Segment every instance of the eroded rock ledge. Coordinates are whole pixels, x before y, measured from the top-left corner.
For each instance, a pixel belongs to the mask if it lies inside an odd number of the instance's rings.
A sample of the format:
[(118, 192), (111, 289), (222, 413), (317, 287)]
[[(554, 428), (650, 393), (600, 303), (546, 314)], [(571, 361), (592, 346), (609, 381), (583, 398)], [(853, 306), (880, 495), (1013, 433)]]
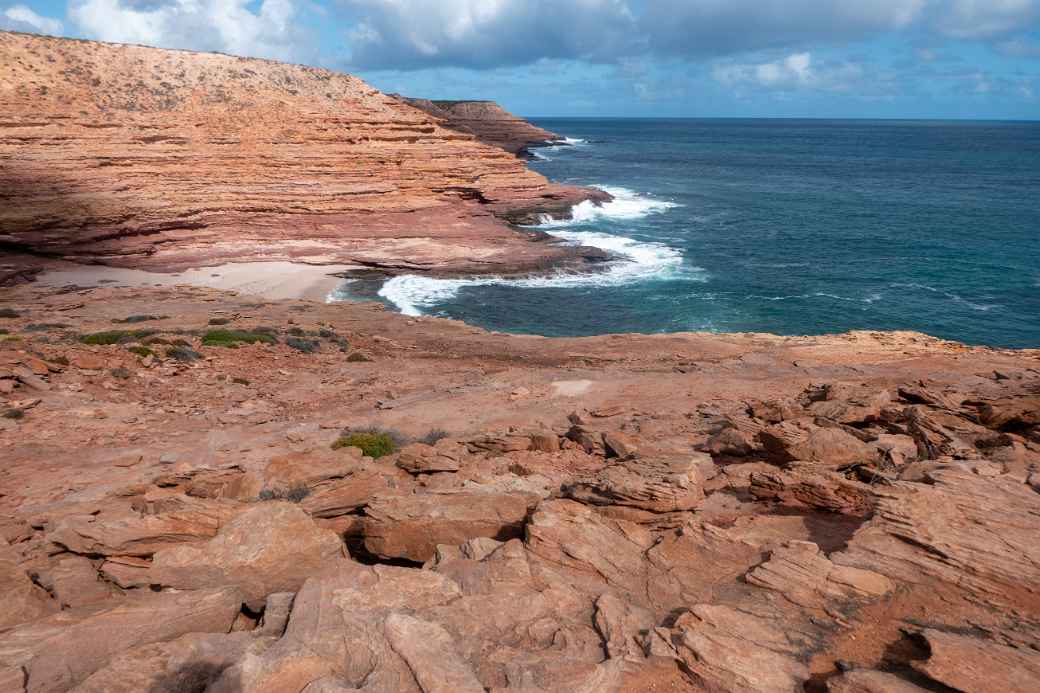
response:
[(165, 269), (212, 265), (228, 260), (261, 259), (390, 267), (412, 271), (495, 272), (534, 269), (585, 255), (584, 251), (532, 239), (511, 229), (503, 220), (531, 221), (541, 213), (564, 215), (581, 199), (608, 199), (598, 191), (554, 185), (503, 150), (482, 143), (346, 74), (270, 61), (0, 32), (0, 247), (84, 262)]
[[(6, 290), (0, 320), (0, 537), (0, 687), (5, 691), (137, 692), (531, 691), (1036, 691), (1040, 682), (1040, 353), (972, 348), (912, 333), (860, 333), (821, 337), (689, 334), (556, 339), (491, 334), (453, 321), (406, 318), (370, 304), (267, 302), (208, 289), (59, 288), (30, 284)], [(355, 447), (333, 448), (342, 431), (375, 425), (415, 440), (376, 460)], [(266, 338), (232, 348), (210, 345), (213, 329), (250, 331)]]
[(550, 143), (563, 141), (563, 136), (536, 126), (507, 111), (493, 101), (452, 101), (412, 98), (395, 95), (407, 103), (441, 120), (447, 128), (473, 135), (480, 141), (500, 148), (520, 156), (526, 155), (529, 148), (543, 146)]

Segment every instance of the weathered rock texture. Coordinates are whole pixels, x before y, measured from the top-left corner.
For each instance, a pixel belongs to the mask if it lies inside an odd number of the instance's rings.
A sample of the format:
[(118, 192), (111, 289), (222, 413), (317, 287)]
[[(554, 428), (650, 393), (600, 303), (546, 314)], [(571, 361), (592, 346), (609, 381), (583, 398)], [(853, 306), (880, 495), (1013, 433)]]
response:
[(603, 196), (596, 192), (554, 185), (499, 148), (482, 143), (346, 74), (261, 60), (0, 32), (0, 244), (85, 262), (164, 268), (219, 264), (223, 260), (279, 259), (451, 272), (531, 269), (583, 254), (573, 248), (537, 241), (508, 227), (496, 217), (529, 220), (540, 212), (566, 214), (578, 200)]
[(498, 147), (514, 154), (524, 154), (529, 147), (543, 146), (563, 139), (560, 135), (536, 126), (507, 111), (493, 101), (454, 101), (399, 97), (405, 102), (441, 120), (447, 128), (474, 135), (479, 141)]
[[(686, 334), (554, 339), (488, 333), (454, 321), (407, 318), (374, 304), (271, 301), (211, 289), (56, 285), (39, 281), (4, 290), (0, 325), (0, 411), (22, 413), (0, 419), (0, 691), (295, 693), (478, 691), (859, 693), (1040, 690), (1040, 352), (973, 348), (912, 333), (856, 333), (815, 337)], [(334, 448), (343, 430), (388, 427), (417, 442), (375, 459), (357, 448)], [(203, 345), (200, 334), (216, 316), (237, 330), (264, 327), (276, 342), (228, 348)], [(86, 345), (79, 336), (123, 327), (122, 344)], [(289, 338), (317, 341), (316, 352), (294, 350)], [(199, 359), (179, 360), (189, 347)]]

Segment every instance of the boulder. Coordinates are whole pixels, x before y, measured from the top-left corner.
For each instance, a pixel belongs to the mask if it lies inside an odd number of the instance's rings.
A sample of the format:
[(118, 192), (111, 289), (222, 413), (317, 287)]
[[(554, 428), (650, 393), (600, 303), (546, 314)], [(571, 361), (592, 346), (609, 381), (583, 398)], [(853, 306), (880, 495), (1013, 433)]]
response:
[(241, 608), (242, 596), (236, 588), (216, 588), (204, 590), (169, 593), (138, 593), (121, 600), (67, 610), (33, 623), (19, 626), (0, 635), (0, 666), (21, 666), (27, 673), (26, 689), (30, 693), (56, 693), (69, 690), (106, 664), (111, 657), (133, 646), (171, 640), (187, 633), (227, 633)]
[(437, 445), (432, 446), (419, 443), (408, 445), (400, 451), (396, 464), (402, 469), (413, 474), (440, 472), (454, 472), (460, 469), (462, 456), (458, 445), (451, 441), (439, 441)]
[[(301, 502), (300, 507), (316, 518), (336, 518), (356, 511), (364, 507), (376, 496), (390, 494), (398, 487), (403, 485), (384, 471), (373, 466), (356, 470), (341, 478), (330, 479), (320, 483), (313, 487), (310, 494)], [(403, 477), (407, 477), (405, 473), (397, 471)]]
[(676, 459), (649, 459), (637, 458), (622, 461), (606, 467), (594, 475), (586, 477), (564, 487), (564, 493), (569, 497), (581, 502), (599, 505), (623, 505), (661, 513), (695, 509), (704, 498), (704, 475), (698, 462), (692, 458)]
[(458, 653), (452, 636), (440, 625), (395, 612), (390, 614), (384, 621), (384, 633), (393, 651), (404, 660), (424, 693), (484, 693), (485, 688), (476, 677), (468, 663), (463, 660)]
[[(303, 690), (312, 682), (324, 680), (322, 691), (363, 688), (367, 690), (422, 693), (411, 665), (393, 647), (387, 633), (386, 620), (392, 614), (420, 614), (434, 606), (450, 604), (461, 596), (458, 586), (450, 579), (434, 572), (388, 566), (367, 566), (345, 561), (308, 579), (297, 594), (285, 634), (276, 644), (263, 653), (247, 656), (226, 671), (207, 693), (278, 693)], [(422, 675), (436, 678), (440, 664), (435, 658), (420, 660), (424, 654), (414, 642), (402, 646), (419, 666), (429, 665)], [(451, 652), (441, 642), (441, 653)], [(458, 661), (444, 661), (446, 667)]]
[(754, 441), (745, 433), (736, 428), (727, 426), (711, 436), (701, 449), (714, 456), (743, 457), (752, 453), (755, 447)]
[(114, 507), (92, 515), (73, 515), (60, 520), (54, 530), (46, 537), (52, 542), (72, 552), (87, 555), (149, 557), (157, 551), (173, 544), (205, 540), (215, 536), (219, 528), (242, 509), (241, 505), (230, 501), (199, 499), (186, 496), (175, 496), (140, 510), (123, 507)]
[(1003, 693), (1032, 693), (1040, 689), (1040, 652), (1031, 647), (1011, 647), (986, 639), (931, 629), (926, 629), (920, 635), (927, 645), (930, 655), (926, 660), (912, 662), (912, 667), (936, 681), (959, 691), (999, 691)]
[(48, 598), (45, 591), (33, 583), (26, 571), (20, 567), (18, 557), (5, 540), (0, 539), (0, 630), (38, 619), (57, 610), (60, 604)]
[(484, 537), (505, 540), (521, 535), (528, 510), (528, 502), (524, 495), (489, 493), (477, 491), (447, 492), (380, 497), (372, 501), (367, 508), (364, 526), (365, 548), (370, 552), (383, 558), (402, 558), (423, 563), (434, 556), (438, 544), (460, 544), (470, 539)]
[(857, 669), (832, 678), (827, 681), (827, 689), (829, 693), (926, 693), (927, 689), (920, 687), (893, 674), (876, 670), (864, 669)]
[(783, 464), (800, 461), (836, 468), (858, 462), (874, 461), (877, 457), (876, 449), (839, 427), (822, 427), (805, 418), (793, 421), (788, 421), (763, 429), (759, 436), (769, 458), (774, 461)]
[(50, 572), (50, 589), (63, 608), (75, 607), (106, 600), (111, 596), (112, 591), (109, 585), (100, 579), (97, 569), (91, 560), (80, 556), (69, 556), (59, 559), (57, 564)]
[(260, 504), (242, 513), (225, 525), (214, 538), (206, 543), (174, 547), (156, 552), (150, 574), (152, 583), (182, 589), (196, 589), (206, 586), (236, 586), (242, 591), (245, 602), (254, 610), (260, 610), (270, 593), (296, 591), (309, 576), (331, 561), (343, 558), (346, 554), (345, 546), (333, 531), (318, 528), (307, 514), (297, 506), (283, 502), (269, 502)]
[(613, 431), (603, 433), (603, 444), (609, 457), (627, 458), (637, 455), (639, 450), (639, 443), (634, 437), (621, 432)]
[(248, 632), (230, 633), (190, 633), (168, 642), (157, 642), (130, 649), (115, 656), (102, 668), (91, 675), (73, 690), (77, 693), (183, 693), (187, 691), (202, 691), (219, 678), (223, 671), (247, 655), (257, 656), (273, 644), (273, 638), (259, 638)]

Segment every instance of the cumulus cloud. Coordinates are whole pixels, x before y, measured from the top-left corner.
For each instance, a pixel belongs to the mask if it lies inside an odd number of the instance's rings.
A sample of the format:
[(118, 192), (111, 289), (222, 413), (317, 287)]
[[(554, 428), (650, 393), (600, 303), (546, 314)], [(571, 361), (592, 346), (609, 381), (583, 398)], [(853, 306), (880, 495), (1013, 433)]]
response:
[(815, 66), (811, 52), (793, 53), (778, 60), (756, 63), (723, 62), (715, 65), (712, 71), (713, 78), (723, 85), (739, 88), (751, 86), (765, 89), (789, 91), (800, 89), (812, 89), (841, 92), (850, 90), (863, 76), (863, 69), (859, 64), (850, 62), (830, 63)]
[(919, 19), (927, 5), (927, 0), (795, 0), (659, 0), (648, 4), (640, 25), (657, 50), (678, 55), (698, 57), (729, 54), (743, 51), (782, 47), (813, 42), (862, 38), (874, 33), (906, 28)]
[(69, 9), (70, 17), (87, 37), (107, 41), (142, 44), (163, 47), (227, 52), (232, 54), (290, 60), (295, 57), (298, 33), (293, 21), (296, 11), (292, 0), (262, 0), (256, 12), (249, 10), (250, 0), (74, 0)]
[(63, 31), (63, 25), (61, 21), (41, 16), (25, 5), (18, 4), (6, 8), (0, 14), (0, 29), (5, 29), (43, 34), (60, 35)]
[(341, 4), (351, 10), (358, 21), (348, 36), (354, 66), (365, 68), (404, 69), (444, 65), (478, 68), (529, 63), (540, 59), (567, 58), (593, 61), (610, 60), (637, 50), (641, 39), (635, 31), (635, 18), (625, 0), (342, 0)]
[(933, 25), (942, 33), (957, 38), (987, 38), (1016, 31), (1036, 20), (1040, 11), (1040, 0), (948, 0), (937, 4)]

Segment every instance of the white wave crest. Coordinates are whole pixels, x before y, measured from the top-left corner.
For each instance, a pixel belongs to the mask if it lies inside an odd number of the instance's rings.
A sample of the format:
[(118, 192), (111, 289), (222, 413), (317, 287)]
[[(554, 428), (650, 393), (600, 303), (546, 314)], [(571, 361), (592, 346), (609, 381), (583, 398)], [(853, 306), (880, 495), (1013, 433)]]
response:
[(587, 143), (587, 140), (579, 138), (564, 137), (562, 141), (566, 144), (572, 146), (582, 145)]
[(465, 287), (495, 285), (522, 288), (568, 288), (616, 286), (644, 281), (683, 278), (693, 281), (708, 281), (703, 269), (685, 266), (681, 252), (664, 244), (596, 231), (573, 228), (600, 220), (630, 220), (665, 211), (677, 204), (645, 197), (625, 188), (600, 186), (615, 199), (601, 206), (585, 201), (575, 207), (570, 220), (548, 220), (539, 228), (552, 228), (551, 234), (569, 244), (595, 247), (611, 253), (615, 257), (596, 272), (559, 271), (553, 274), (516, 278), (494, 276), (448, 279), (411, 275), (398, 276), (387, 280), (377, 294), (397, 307), (403, 314), (417, 316), (430, 307), (451, 300)]
[(681, 206), (677, 203), (648, 197), (626, 188), (611, 186), (595, 186), (614, 197), (611, 201), (601, 204), (597, 204), (591, 201), (583, 201), (571, 209), (571, 219), (554, 219), (547, 215), (543, 216), (538, 226), (542, 228), (557, 228), (589, 223), (601, 220), (634, 220), (653, 214), (662, 213), (670, 209)]

